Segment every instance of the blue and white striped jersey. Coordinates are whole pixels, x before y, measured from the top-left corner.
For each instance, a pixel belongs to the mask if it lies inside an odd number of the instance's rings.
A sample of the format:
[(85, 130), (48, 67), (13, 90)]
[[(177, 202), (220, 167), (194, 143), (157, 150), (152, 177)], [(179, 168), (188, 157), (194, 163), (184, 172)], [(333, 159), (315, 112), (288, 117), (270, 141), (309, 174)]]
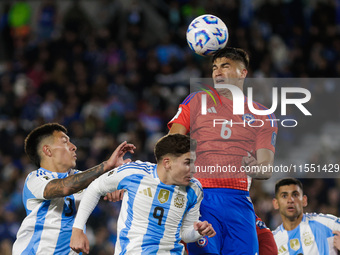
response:
[(23, 191), (23, 201), (27, 216), (23, 221), (17, 234), (17, 238), (13, 246), (12, 255), (27, 254), (77, 254), (70, 249), (69, 245), (72, 232), (72, 227), (76, 213), (76, 209), (84, 192), (80, 192), (69, 196), (47, 200), (43, 197), (44, 189), (49, 182), (54, 179), (61, 179), (79, 172), (76, 170), (70, 170), (66, 173), (51, 172), (40, 167), (39, 169), (30, 173), (26, 179)]
[(182, 239), (187, 242), (194, 241), (201, 237), (198, 232), (194, 230), (193, 223), (199, 219), (199, 208), (203, 195), (202, 189), (200, 184), (197, 180), (193, 178), (188, 186), (184, 186), (166, 185), (159, 180), (157, 173), (157, 165), (147, 162), (136, 161), (119, 167), (99, 177), (88, 187), (80, 204), (73, 228), (74, 227), (82, 229), (101, 196), (118, 189), (125, 189), (122, 205), (118, 221), (117, 231), (118, 235), (115, 250), (115, 254), (180, 254), (184, 252), (183, 245), (179, 242)]
[(296, 255), (300, 254), (325, 255), (334, 255), (338, 254), (336, 249), (333, 244), (333, 240), (334, 236), (331, 231), (335, 230), (340, 231), (340, 219), (332, 215), (317, 214), (315, 213), (306, 213), (298, 227), (290, 231), (286, 231), (281, 224), (273, 233), (278, 249), (278, 255)]

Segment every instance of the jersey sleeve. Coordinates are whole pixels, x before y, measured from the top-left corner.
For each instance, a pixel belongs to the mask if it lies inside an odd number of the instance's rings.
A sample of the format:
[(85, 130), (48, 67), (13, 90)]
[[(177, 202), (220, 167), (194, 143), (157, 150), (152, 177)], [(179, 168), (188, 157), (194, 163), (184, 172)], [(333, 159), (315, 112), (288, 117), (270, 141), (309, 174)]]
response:
[(259, 254), (264, 255), (277, 255), (278, 253), (278, 249), (273, 235), (271, 231), (269, 229), (266, 231), (264, 231), (260, 234), (258, 234), (259, 250)]
[(190, 129), (190, 101), (193, 96), (193, 94), (190, 94), (179, 106), (178, 110), (175, 116), (170, 120), (168, 124), (168, 128), (171, 129), (172, 125), (175, 123), (177, 123), (183, 125), (186, 129), (188, 133)]
[(31, 173), (27, 178), (25, 185), (30, 192), (38, 199), (45, 199), (43, 195), (44, 193), (45, 188), (48, 183), (54, 179), (51, 177), (41, 172), (39, 174), (37, 173)]
[(184, 214), (183, 223), (181, 229), (181, 237), (183, 241), (187, 243), (196, 241), (201, 237), (202, 237), (194, 228), (194, 222), (198, 222), (199, 220), (200, 213), (199, 211), (200, 207), (203, 197), (203, 192), (201, 188), (197, 184), (193, 184), (196, 185), (195, 192), (195, 196), (190, 195), (189, 193), (188, 197), (194, 197), (185, 215)]
[(278, 251), (276, 243), (273, 234), (270, 230), (260, 218), (256, 215), (256, 230), (258, 238), (259, 248), (259, 254), (264, 255), (276, 255)]
[(340, 218), (337, 217), (333, 215), (329, 214), (319, 214), (314, 217), (314, 220), (324, 225), (333, 231), (336, 230), (336, 231), (340, 231)]
[(79, 207), (75, 220), (73, 227), (83, 229), (86, 223), (88, 218), (98, 203), (100, 197), (107, 193), (112, 192), (116, 190), (121, 180), (130, 175), (131, 175), (131, 171), (123, 170), (119, 167), (112, 170), (102, 175), (95, 180), (90, 184), (85, 192), (81, 201)]
[(264, 120), (264, 126), (260, 128), (256, 137), (256, 145), (255, 149), (256, 151), (260, 149), (268, 149), (274, 152), (275, 154), (275, 149), (276, 141), (278, 130), (277, 123), (273, 120), (277, 118), (272, 114), (269, 118), (269, 119)]

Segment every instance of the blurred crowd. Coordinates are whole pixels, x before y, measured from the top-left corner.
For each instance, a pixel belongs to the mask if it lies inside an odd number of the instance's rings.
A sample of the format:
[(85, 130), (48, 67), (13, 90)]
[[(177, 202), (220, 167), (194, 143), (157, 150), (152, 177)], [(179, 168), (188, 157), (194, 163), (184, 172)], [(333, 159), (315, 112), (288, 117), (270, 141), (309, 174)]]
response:
[[(197, 16), (208, 13), (219, 16), (229, 28), (229, 46), (244, 48), (249, 53), (251, 58), (248, 78), (333, 78), (332, 82), (306, 85), (313, 97), (307, 105), (314, 116), (299, 116), (300, 111), (294, 108), (288, 111), (288, 116), (298, 116), (301, 125), (295, 128), (280, 127), (277, 143), (277, 158), (285, 158), (290, 147), (297, 146), (305, 133), (318, 133), (327, 121), (335, 122), (340, 121), (340, 87), (335, 83), (340, 74), (340, 2), (336, 0), (255, 0), (212, 0), (208, 1), (192, 0), (131, 1), (115, 0), (87, 1), (78, 0), (57, 2), (52, 0), (34, 1), (16, 1), (5, 1), (1, 2), (0, 33), (0, 254), (10, 254), (11, 246), (25, 213), (21, 200), (22, 187), (28, 173), (35, 169), (24, 154), (24, 138), (34, 127), (47, 122), (58, 122), (67, 127), (72, 141), (77, 147), (77, 168), (83, 170), (93, 166), (106, 159), (119, 143), (125, 140), (136, 145), (137, 149), (133, 159), (154, 161), (152, 148), (157, 139), (167, 133), (167, 122), (176, 114), (178, 105), (189, 92), (190, 78), (211, 76), (211, 61), (192, 53), (187, 45), (185, 37), (188, 24)], [(119, 203), (100, 202), (90, 218), (87, 230), (92, 248), (91, 254), (112, 254), (116, 237), (116, 222), (120, 207)], [(305, 179), (304, 183), (309, 200), (307, 211), (326, 212), (339, 216), (339, 194), (340, 182), (336, 179)], [(261, 182), (255, 180), (252, 190), (255, 210), (273, 230), (280, 222), (278, 214), (272, 210), (271, 201), (273, 194), (266, 191)], [(340, 150), (324, 150), (310, 156), (310, 162), (327, 162), (330, 152), (335, 162), (340, 163)], [(270, 86), (261, 86), (256, 89), (258, 94), (271, 93)], [(264, 104), (272, 104), (264, 99)]]

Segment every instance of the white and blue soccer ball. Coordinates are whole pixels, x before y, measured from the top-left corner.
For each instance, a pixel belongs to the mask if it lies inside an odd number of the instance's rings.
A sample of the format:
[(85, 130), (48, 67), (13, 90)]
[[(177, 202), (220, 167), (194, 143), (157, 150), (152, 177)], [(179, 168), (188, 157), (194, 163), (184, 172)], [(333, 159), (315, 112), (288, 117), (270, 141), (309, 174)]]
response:
[(186, 36), (189, 47), (196, 53), (203, 56), (209, 56), (214, 54), (218, 50), (225, 47), (227, 43), (228, 39), (228, 31), (227, 27), (223, 21), (219, 18), (213, 15), (201, 15), (193, 20), (190, 24), (187, 31)]

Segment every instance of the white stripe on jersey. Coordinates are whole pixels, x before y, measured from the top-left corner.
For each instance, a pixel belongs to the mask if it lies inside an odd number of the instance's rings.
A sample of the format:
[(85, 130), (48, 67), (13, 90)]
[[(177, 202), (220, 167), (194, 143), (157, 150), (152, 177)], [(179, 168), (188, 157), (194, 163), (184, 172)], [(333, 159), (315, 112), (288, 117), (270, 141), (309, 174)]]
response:
[(332, 231), (336, 230), (340, 231), (340, 223), (339, 219), (332, 215), (316, 214), (317, 213), (311, 214), (306, 213), (298, 227), (290, 231), (286, 231), (281, 224), (273, 233), (278, 249), (278, 255), (288, 255), (305, 254), (322, 255), (327, 254), (332, 255), (336, 255), (337, 252), (333, 244), (333, 236)]
[[(145, 195), (143, 191), (149, 187), (147, 180), (141, 179), (140, 185), (133, 187), (137, 189), (137, 194), (142, 193), (145, 198), (141, 203), (132, 203), (132, 209), (128, 204), (128, 196), (124, 196), (121, 209), (121, 214), (120, 212), (118, 222), (117, 229), (117, 233), (120, 233), (119, 239), (116, 244), (116, 252), (119, 254), (122, 248), (121, 246), (133, 249), (133, 246), (136, 243), (140, 243), (139, 244), (143, 242), (143, 237), (147, 230), (148, 223), (146, 220), (138, 222), (138, 226), (137, 224), (131, 224), (131, 220), (129, 222), (127, 219), (129, 213), (141, 211), (142, 206), (146, 211), (150, 211), (153, 201), (152, 197)], [(156, 187), (150, 187), (150, 192), (153, 197), (156, 191)], [(141, 253), (141, 245), (134, 248), (137, 253)], [(127, 230), (127, 226), (130, 224), (132, 225), (126, 235), (126, 231), (122, 231), (123, 229)], [(127, 243), (129, 239), (135, 241), (132, 243)], [(132, 199), (132, 196), (129, 196), (129, 199)], [(126, 240), (123, 239), (126, 237)]]
[(96, 179), (88, 188), (81, 203), (75, 220), (74, 227), (81, 228), (86, 223), (87, 219), (98, 201), (100, 196), (118, 189), (126, 189), (124, 196), (118, 222), (118, 232), (115, 254), (183, 254), (183, 245), (179, 243), (180, 239), (180, 230), (182, 226), (190, 226), (193, 230), (193, 225), (194, 221), (198, 221), (199, 215), (199, 206), (201, 202), (203, 193), (198, 181), (194, 179), (188, 187), (170, 185), (166, 185), (160, 182), (157, 176), (157, 165), (146, 162), (137, 161), (133, 163), (126, 164)]

